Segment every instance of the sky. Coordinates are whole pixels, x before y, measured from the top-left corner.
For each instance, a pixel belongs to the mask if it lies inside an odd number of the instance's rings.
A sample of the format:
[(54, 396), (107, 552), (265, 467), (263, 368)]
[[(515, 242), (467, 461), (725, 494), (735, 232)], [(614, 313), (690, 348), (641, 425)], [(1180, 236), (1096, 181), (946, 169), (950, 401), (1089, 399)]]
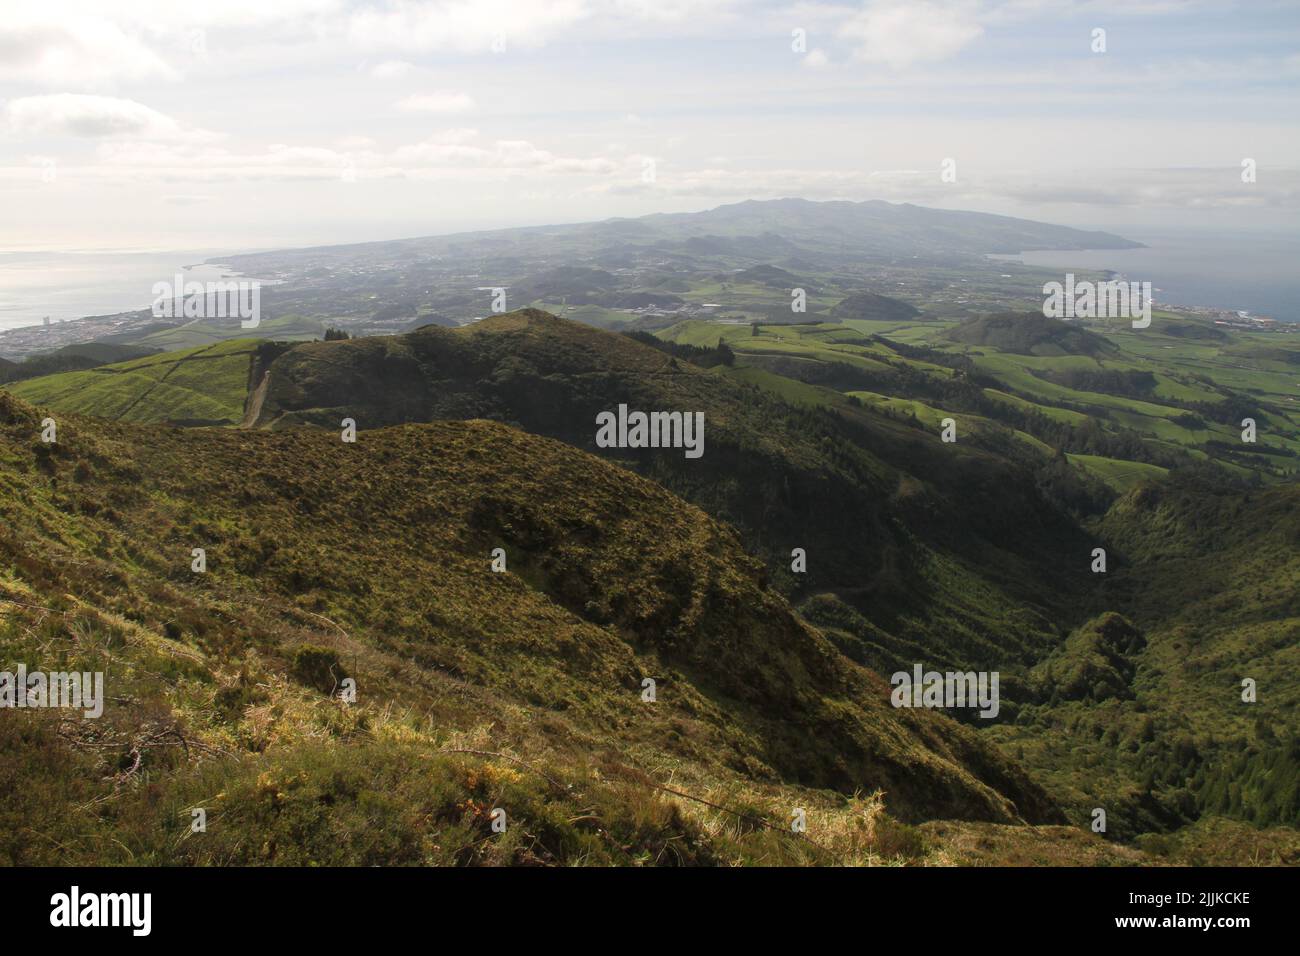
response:
[(1020, 216), (1087, 228), (1295, 232), (1300, 193), (1300, 2), (998, 0), (809, 2), (758, 0), (122, 0), (0, 0), (0, 251), (267, 249), (696, 210), (748, 198), (883, 199)]

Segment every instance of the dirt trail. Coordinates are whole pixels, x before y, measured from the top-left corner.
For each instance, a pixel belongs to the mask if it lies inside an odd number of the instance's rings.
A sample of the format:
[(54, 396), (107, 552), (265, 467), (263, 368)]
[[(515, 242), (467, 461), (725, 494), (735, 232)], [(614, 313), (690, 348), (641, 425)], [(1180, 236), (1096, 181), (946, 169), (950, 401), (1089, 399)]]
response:
[(251, 392), (247, 401), (244, 416), (239, 426), (241, 428), (254, 428), (260, 415), (269, 386), (270, 376), (270, 370), (266, 369), (262, 373), (260, 380), (256, 386)]

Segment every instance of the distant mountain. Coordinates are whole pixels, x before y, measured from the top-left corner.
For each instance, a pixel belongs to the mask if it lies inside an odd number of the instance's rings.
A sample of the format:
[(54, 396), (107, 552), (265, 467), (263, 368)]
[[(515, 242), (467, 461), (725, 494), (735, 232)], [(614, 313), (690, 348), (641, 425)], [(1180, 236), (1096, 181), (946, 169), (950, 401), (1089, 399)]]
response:
[(852, 202), (844, 201), (817, 202), (791, 198), (766, 201), (749, 200), (697, 213), (651, 215), (638, 220), (656, 230), (665, 239), (681, 239), (698, 235), (733, 236), (775, 235), (808, 249), (892, 256), (1009, 253), (1033, 250), (1134, 248), (1143, 245), (1109, 233), (1079, 230), (1000, 215), (938, 209), (879, 201)]
[(620, 256), (625, 264), (661, 256), (724, 257), (769, 261), (774, 258), (921, 257), (929, 259), (1038, 250), (1135, 248), (1142, 244), (1105, 232), (1085, 231), (1017, 218), (877, 201), (855, 202), (782, 199), (740, 202), (696, 213), (654, 214), (631, 220), (617, 219), (589, 223), (508, 229), (231, 256), (220, 260), (251, 276), (290, 272), (300, 277), (314, 269), (340, 269), (363, 263), (399, 268), (429, 256), (492, 259), (504, 270), (501, 258), (507, 252), (516, 266), (574, 258)]

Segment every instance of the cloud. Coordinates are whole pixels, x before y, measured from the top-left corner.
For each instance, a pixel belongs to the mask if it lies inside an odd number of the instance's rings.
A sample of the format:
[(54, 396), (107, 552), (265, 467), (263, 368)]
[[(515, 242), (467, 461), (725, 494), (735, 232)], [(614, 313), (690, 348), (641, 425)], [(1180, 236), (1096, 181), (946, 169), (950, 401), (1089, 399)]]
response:
[(334, 142), (333, 145), (341, 149), (347, 150), (368, 149), (373, 148), (376, 144), (374, 140), (370, 137), (361, 135), (348, 135), (337, 138)]
[[(360, 148), (275, 144), (260, 150), (234, 150), (188, 140), (166, 142), (156, 141), (108, 139), (99, 145), (95, 164), (60, 167), (60, 175), (71, 181), (211, 183), (237, 181), (284, 181), (337, 180), (344, 175), (356, 181), (399, 178), (418, 179), (466, 179), (483, 182), (500, 182), (505, 177), (527, 175), (531, 177), (580, 176), (608, 177), (622, 168), (627, 162), (600, 155), (576, 156), (555, 153), (525, 139), (480, 141), (480, 134), (473, 129), (453, 128), (436, 133), (423, 140), (386, 151), (365, 147), (360, 139), (349, 144)], [(16, 172), (29, 177), (34, 169), (30, 163)]]
[(404, 60), (388, 60), (370, 67), (369, 72), (371, 76), (377, 79), (390, 79), (400, 77), (409, 73), (414, 69), (414, 65)]
[(86, 94), (55, 94), (19, 98), (8, 102), (4, 108), (8, 128), (16, 134), (66, 136), (89, 138), (126, 138), (138, 140), (205, 139), (212, 136), (204, 131), (184, 128), (172, 118), (134, 100)]
[(992, 182), (997, 196), (1028, 204), (1044, 203), (1134, 207), (1179, 207), (1193, 209), (1237, 207), (1295, 207), (1300, 200), (1300, 170), (1272, 168), (1261, 169), (1259, 182), (1247, 184), (1240, 180), (1240, 166), (1225, 168), (1180, 168), (1092, 171), (1085, 180), (1068, 181), (1060, 177), (1006, 176)]
[(364, 49), (404, 50), (415, 52), (439, 51), (465, 53), (502, 52), (509, 47), (535, 47), (543, 45), (592, 15), (594, 7), (585, 0), (553, 0), (543, 3), (532, 0), (430, 0), (421, 4), (405, 0), (395, 0), (381, 7), (359, 8), (353, 12), (346, 26), (349, 41)]
[(445, 129), (433, 134), (428, 141), (443, 143), (463, 144), (478, 138), (480, 131), (470, 128), (457, 127)]
[(938, 61), (951, 57), (981, 35), (984, 28), (975, 20), (976, 10), (970, 3), (939, 4), (923, 0), (878, 0), (844, 21), (839, 28), (839, 36), (854, 45), (853, 54), (855, 59), (899, 69), (918, 63)]
[(472, 112), (476, 107), (474, 99), (466, 93), (454, 91), (436, 91), (428, 94), (411, 95), (397, 102), (395, 108), (407, 112), (419, 112), (443, 114)]
[(182, 206), (198, 205), (208, 203), (214, 201), (216, 197), (209, 195), (197, 195), (174, 194), (161, 196), (161, 200), (164, 204)]
[(175, 79), (177, 74), (169, 65), (135, 37), (126, 33), (114, 22), (99, 16), (53, 16), (36, 8), (21, 8), (6, 11), (0, 22), (0, 80), (46, 87), (98, 88), (118, 79), (134, 80)]
[(540, 173), (581, 173), (606, 176), (618, 169), (618, 163), (606, 157), (568, 157), (558, 155), (524, 140), (497, 140), (487, 145), (478, 145), (470, 142), (472, 131), (455, 130), (431, 137), (422, 142), (401, 147), (386, 157), (366, 156), (366, 161), (373, 165), (387, 165), (409, 170), (461, 168), (468, 167), (506, 171), (524, 171)]
[(1256, 184), (1241, 184), (1237, 167), (1197, 169), (1174, 168), (1118, 170), (1103, 174), (1068, 169), (1032, 176), (1023, 171), (965, 177), (957, 183), (943, 183), (935, 170), (891, 169), (874, 170), (781, 168), (763, 170), (713, 167), (680, 169), (660, 167), (655, 182), (647, 183), (627, 172), (590, 186), (588, 191), (599, 194), (691, 197), (725, 201), (738, 198), (777, 198), (792, 195), (821, 199), (882, 199), (949, 208), (996, 203), (1035, 207), (1052, 206), (1202, 210), (1240, 208), (1271, 209), (1300, 207), (1300, 170), (1267, 169)]
[(346, 18), (345, 35), (353, 47), (372, 50), (396, 50), (420, 53), (501, 53), (514, 48), (534, 49), (572, 36), (589, 41), (592, 37), (696, 36), (714, 33), (721, 22), (736, 23), (741, 12), (762, 6), (753, 0), (518, 0), (392, 0), (381, 5), (359, 6)]
[(802, 65), (809, 69), (821, 69), (829, 65), (830, 61), (828, 56), (825, 51), (819, 48), (814, 48), (807, 53), (802, 59)]

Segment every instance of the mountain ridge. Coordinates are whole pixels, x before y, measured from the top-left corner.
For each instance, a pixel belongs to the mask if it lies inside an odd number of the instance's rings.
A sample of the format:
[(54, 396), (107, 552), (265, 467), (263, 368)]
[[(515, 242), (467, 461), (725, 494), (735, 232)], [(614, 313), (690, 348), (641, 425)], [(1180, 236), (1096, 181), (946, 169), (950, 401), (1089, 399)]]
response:
[[(497, 241), (515, 236), (518, 240), (571, 238), (587, 232), (603, 236), (615, 231), (622, 240), (683, 241), (708, 235), (707, 229), (716, 224), (728, 230), (751, 229), (772, 234), (777, 222), (765, 225), (764, 218), (769, 212), (806, 214), (811, 210), (841, 230), (847, 225), (909, 227), (931, 226), (946, 229), (949, 245), (938, 242), (929, 251), (980, 253), (1011, 253), (1043, 249), (1085, 249), (1140, 248), (1143, 244), (1101, 231), (1076, 229), (1014, 217), (872, 200), (857, 202), (841, 200), (822, 201), (788, 198), (771, 200), (747, 200), (695, 212), (650, 214), (639, 217), (425, 235), (407, 238), (297, 248), (242, 254), (209, 260), (209, 264), (227, 264), (254, 273), (257, 260), (289, 255), (299, 258), (330, 253), (335, 256), (388, 246), (405, 251), (423, 247)], [(961, 235), (960, 227), (979, 227), (985, 235), (995, 231), (996, 239), (968, 240)], [(812, 231), (825, 228), (827, 222), (819, 221), (793, 233), (798, 238), (809, 239)], [(1031, 240), (1028, 245), (1015, 246), (1015, 237)], [(814, 248), (832, 244), (814, 243)]]

